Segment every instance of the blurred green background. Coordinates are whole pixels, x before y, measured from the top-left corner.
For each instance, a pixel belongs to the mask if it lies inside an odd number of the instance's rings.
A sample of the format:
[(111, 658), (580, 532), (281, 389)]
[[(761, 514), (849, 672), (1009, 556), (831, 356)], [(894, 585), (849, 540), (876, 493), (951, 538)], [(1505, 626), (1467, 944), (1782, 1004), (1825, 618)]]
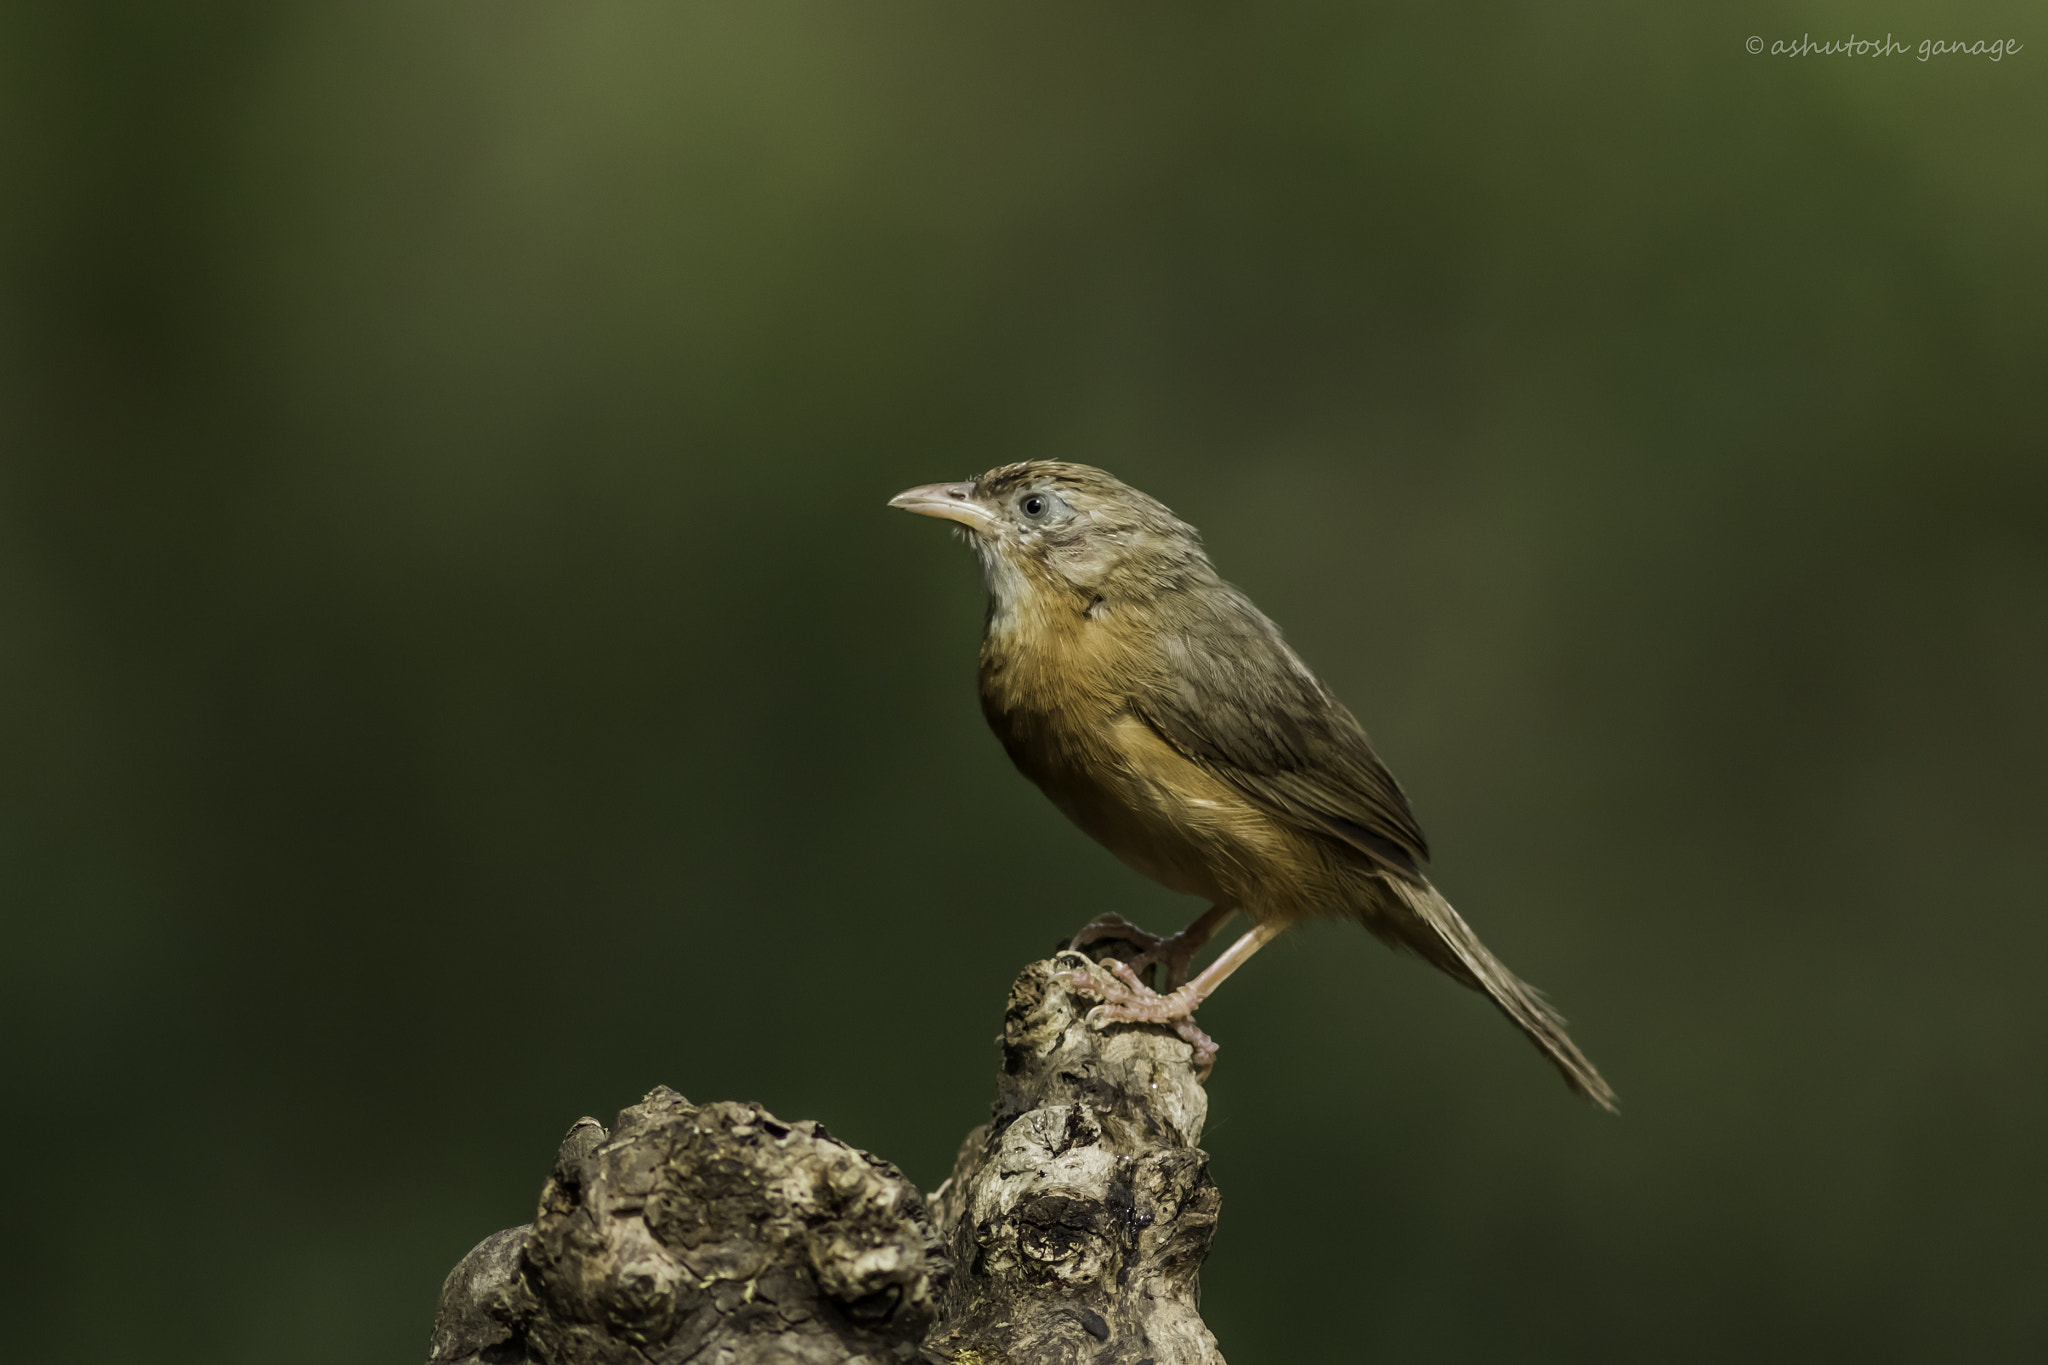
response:
[[(1222, 5), (59, 4), (0, 9), (0, 1109), (13, 1191), (0, 1218), (0, 1352), (11, 1362), (418, 1361), (442, 1273), (485, 1233), (527, 1219), (560, 1134), (661, 1084), (817, 1119), (935, 1186), (990, 1098), (1003, 992), (1018, 967), (1100, 910), (1169, 929), (1201, 909), (1123, 870), (1010, 770), (974, 701), (979, 576), (950, 535), (882, 505), (898, 489), (1036, 455), (1098, 462), (1175, 507), (1368, 724), (1433, 836), (1440, 883), (1509, 964), (1553, 993), (1624, 1098), (1619, 1121), (1585, 1107), (1482, 1001), (1338, 924), (1283, 938), (1202, 1014), (1224, 1045), (1207, 1140), (1226, 1202), (1204, 1309), (1232, 1361), (2038, 1360), (2048, 1348), (2047, 993), (2048, 440), (2047, 157), (2039, 8)], [(1750, 57), (1744, 41), (1871, 30), (2028, 43), (2006, 61)]]

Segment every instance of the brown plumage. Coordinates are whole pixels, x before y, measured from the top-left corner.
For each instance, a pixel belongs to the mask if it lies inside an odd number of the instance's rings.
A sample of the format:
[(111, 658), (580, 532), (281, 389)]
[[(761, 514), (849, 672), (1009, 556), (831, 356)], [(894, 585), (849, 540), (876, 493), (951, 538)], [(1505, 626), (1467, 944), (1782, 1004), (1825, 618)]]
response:
[[(1612, 1110), (1614, 1093), (1566, 1035), (1563, 1018), (1487, 950), (1421, 871), (1429, 848), (1404, 794), (1349, 713), (1284, 643), (1276, 626), (1210, 566), (1195, 530), (1154, 499), (1089, 466), (1035, 460), (994, 469), (969, 483), (930, 485), (900, 493), (891, 505), (960, 522), (979, 555), (991, 596), (979, 670), (983, 711), (1014, 762), (1075, 823), (1134, 868), (1171, 889), (1208, 897), (1213, 908), (1182, 933), (1158, 942), (1130, 964), (1111, 964), (1125, 988), (1106, 993), (1078, 973), (1073, 983), (1106, 996), (1097, 1021), (1158, 1022), (1180, 1030), (1206, 1066), (1215, 1047), (1192, 1023), (1192, 1011), (1226, 976), (1289, 923), (1317, 914), (1352, 916), (1389, 944), (1414, 951), (1462, 983), (1486, 994), (1551, 1059), (1573, 1089)], [(1193, 980), (1181, 984), (1192, 954), (1238, 909), (1254, 926)], [(1156, 995), (1136, 974), (1155, 961), (1165, 966), (1172, 991)], [(1130, 937), (1120, 920), (1100, 936)]]

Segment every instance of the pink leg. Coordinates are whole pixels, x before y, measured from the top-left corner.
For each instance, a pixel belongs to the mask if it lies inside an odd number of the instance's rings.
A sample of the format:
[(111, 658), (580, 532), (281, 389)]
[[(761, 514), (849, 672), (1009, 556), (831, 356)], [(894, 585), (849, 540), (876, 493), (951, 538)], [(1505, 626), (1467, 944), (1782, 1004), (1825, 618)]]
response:
[(1101, 998), (1106, 1002), (1090, 1011), (1089, 1020), (1098, 1027), (1120, 1022), (1168, 1024), (1195, 1049), (1195, 1063), (1207, 1074), (1214, 1061), (1218, 1046), (1192, 1022), (1193, 1011), (1232, 973), (1284, 927), (1271, 922), (1255, 926), (1239, 938), (1197, 977), (1163, 996), (1151, 989), (1128, 967), (1114, 960), (1104, 964), (1122, 983), (1123, 988), (1105, 987), (1085, 972), (1062, 973), (1063, 982), (1072, 990)]
[(1165, 985), (1171, 990), (1187, 980), (1190, 960), (1235, 912), (1236, 905), (1219, 902), (1178, 933), (1163, 938), (1142, 929), (1116, 913), (1101, 914), (1080, 929), (1065, 946), (1077, 951), (1106, 940), (1140, 945), (1140, 952), (1127, 963), (1133, 972), (1141, 976), (1155, 964), (1165, 968)]
[(1224, 902), (1213, 906), (1195, 921), (1179, 932), (1154, 944), (1127, 964), (1131, 971), (1141, 977), (1147, 968), (1156, 963), (1167, 969), (1165, 983), (1169, 989), (1177, 988), (1187, 981), (1189, 964), (1192, 958), (1236, 911), (1235, 904)]

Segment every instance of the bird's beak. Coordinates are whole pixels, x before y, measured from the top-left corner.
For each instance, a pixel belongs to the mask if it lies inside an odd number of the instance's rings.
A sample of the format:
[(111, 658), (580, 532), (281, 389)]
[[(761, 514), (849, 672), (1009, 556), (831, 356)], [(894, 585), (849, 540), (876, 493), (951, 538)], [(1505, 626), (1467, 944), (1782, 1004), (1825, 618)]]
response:
[(969, 482), (924, 485), (906, 490), (889, 500), (889, 505), (918, 514), (956, 521), (975, 531), (986, 532), (994, 528), (996, 519), (991, 509), (974, 496), (974, 485)]

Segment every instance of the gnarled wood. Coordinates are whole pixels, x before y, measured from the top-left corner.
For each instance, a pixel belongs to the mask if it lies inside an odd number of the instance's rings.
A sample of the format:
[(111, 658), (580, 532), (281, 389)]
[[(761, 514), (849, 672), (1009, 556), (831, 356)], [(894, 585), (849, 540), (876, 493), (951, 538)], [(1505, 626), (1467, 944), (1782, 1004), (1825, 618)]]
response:
[(1085, 1021), (1093, 1000), (1069, 991), (1059, 978), (1067, 970), (1109, 975), (1078, 953), (1028, 967), (1012, 987), (1003, 1040), (1003, 1066), (992, 1120), (968, 1135), (950, 1178), (933, 1200), (947, 1246), (957, 1265), (930, 1345), (942, 1359), (1023, 1365), (1106, 1361), (1129, 1365), (1221, 1365), (1222, 1357), (1199, 1315), (1198, 1273), (1213, 1236), (1220, 1200), (1199, 1141), (1207, 1101), (1191, 1061), (1191, 1046), (1164, 1028), (1119, 1026), (1100, 1032)]
[(996, 1102), (989, 1121), (972, 1131), (931, 1206), (893, 1166), (836, 1140), (814, 1123), (783, 1123), (753, 1104), (694, 1105), (664, 1086), (620, 1114), (612, 1132), (585, 1118), (564, 1139), (534, 1224), (488, 1237), (448, 1275), (434, 1329), (429, 1365), (871, 1365), (915, 1361), (973, 1365), (1222, 1365), (1215, 1343), (1199, 1318), (1197, 1275), (1212, 1238), (1220, 1199), (1198, 1142), (1207, 1104), (1186, 1043), (1164, 1028), (1088, 1025), (1089, 999), (1065, 986), (1064, 972), (1104, 973), (1079, 952), (1029, 965), (1010, 990)]

